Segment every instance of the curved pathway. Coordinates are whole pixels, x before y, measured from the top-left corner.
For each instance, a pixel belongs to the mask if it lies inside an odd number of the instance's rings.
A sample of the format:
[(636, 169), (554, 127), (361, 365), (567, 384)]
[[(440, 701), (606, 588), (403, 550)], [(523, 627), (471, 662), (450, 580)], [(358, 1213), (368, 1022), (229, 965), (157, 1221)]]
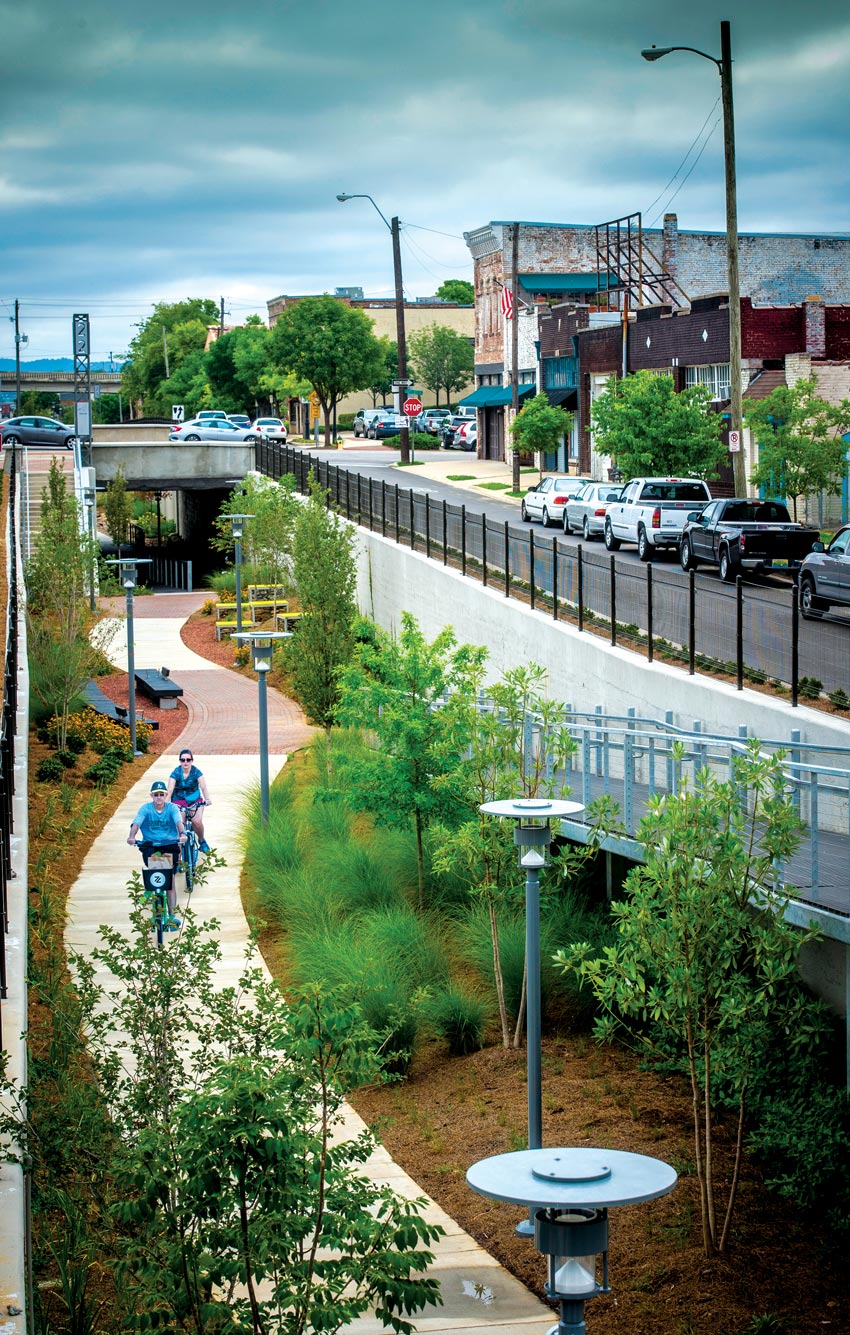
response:
[[(223, 987), (237, 982), (249, 936), (239, 891), (240, 870), (239, 839), (244, 794), (259, 779), (257, 684), (201, 658), (183, 644), (179, 629), (189, 614), (201, 606), (204, 594), (165, 594), (139, 598), (134, 604), (134, 653), (136, 667), (167, 667), (183, 690), (189, 719), (179, 741), (193, 750), (208, 782), (213, 805), (205, 821), (208, 840), (229, 860), (193, 898), (193, 912), (222, 921), (220, 981)], [(428, 1202), (427, 1217), (444, 1228), (447, 1235), (435, 1245), (436, 1261), (432, 1272), (440, 1279), (443, 1306), (426, 1308), (415, 1321), (418, 1330), (441, 1335), (475, 1331), (524, 1332), (545, 1330), (553, 1313), (484, 1251), (436, 1203)], [(101, 923), (125, 931), (129, 929), (128, 902), (124, 887), (135, 861), (126, 841), (132, 817), (148, 796), (151, 778), (166, 777), (176, 763), (177, 747), (172, 758), (159, 757), (123, 799), (92, 846), (68, 899), (66, 947), (87, 955), (96, 944)], [(312, 733), (298, 707), (271, 688), (268, 692), (270, 781), (280, 772), (288, 753), (306, 743)], [(416, 1183), (379, 1146), (367, 1164), (367, 1171), (405, 1196), (423, 1195)], [(109, 652), (117, 669), (127, 671), (125, 637), (119, 632)], [(378, 1335), (381, 1327), (374, 1317), (364, 1316), (349, 1327), (359, 1335)], [(356, 1134), (364, 1125), (353, 1109), (347, 1109), (343, 1133)], [(475, 1157), (475, 1146), (469, 1146), (470, 1163)]]

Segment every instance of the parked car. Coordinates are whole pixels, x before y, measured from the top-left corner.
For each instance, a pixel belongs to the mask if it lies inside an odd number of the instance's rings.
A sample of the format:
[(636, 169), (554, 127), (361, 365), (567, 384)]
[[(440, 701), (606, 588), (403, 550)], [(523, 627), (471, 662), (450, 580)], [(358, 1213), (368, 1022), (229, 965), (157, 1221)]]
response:
[(458, 406), (455, 410), (455, 416), (470, 419), (476, 419), (477, 415), (477, 409), (473, 406)]
[(384, 407), (370, 408), (359, 410), (355, 415), (353, 425), (354, 437), (366, 437), (368, 433), (368, 429), (374, 418), (393, 410)]
[(246, 414), (236, 413), (227, 414), (227, 419), (237, 425), (246, 428), (252, 427), (251, 418)]
[(563, 514), (563, 525), (565, 533), (577, 532), (582, 534), (585, 541), (603, 537), (605, 517), (608, 503), (619, 499), (623, 488), (609, 482), (588, 482), (575, 496), (570, 498), (564, 507)]
[(252, 429), (237, 426), (226, 418), (205, 419), (194, 419), (174, 427), (170, 433), (169, 440), (181, 443), (186, 442), (194, 442), (202, 440), (256, 443), (259, 435)]
[(650, 561), (657, 552), (666, 548), (678, 548), (681, 535), (690, 513), (704, 508), (712, 499), (708, 486), (701, 479), (664, 477), (640, 477), (629, 480), (619, 501), (609, 503), (604, 532), (605, 544), (609, 552), (616, 551), (622, 542), (637, 543), (639, 560)]
[(75, 428), (44, 416), (23, 415), (4, 420), (0, 426), (0, 437), (4, 446), (18, 445), (72, 448), (77, 438)]
[(469, 420), (469, 416), (463, 416), (455, 414), (444, 420), (440, 432), (440, 438), (442, 447), (447, 449), (460, 447), (459, 442), (455, 438), (456, 431), (461, 427), (468, 424)]
[(477, 449), (477, 423), (474, 419), (460, 425), (456, 430), (454, 439), (457, 447), (470, 452)]
[(714, 501), (699, 512), (690, 513), (680, 539), (679, 552), (681, 566), (686, 572), (702, 563), (718, 566), (721, 580), (732, 581), (745, 571), (765, 571), (777, 561), (789, 566), (797, 566), (812, 550), (819, 537), (819, 531), (793, 522), (785, 505), (777, 501), (746, 498), (728, 498)]
[(251, 429), (257, 436), (265, 439), (285, 442), (287, 438), (287, 428), (281, 419), (268, 417), (256, 419), (251, 425)]
[(376, 440), (396, 435), (407, 425), (407, 418), (399, 414), (385, 411), (372, 419), (367, 430), (367, 437)]
[(818, 617), (829, 610), (832, 605), (850, 606), (850, 525), (846, 525), (838, 531), (827, 547), (820, 540), (815, 543), (811, 552), (802, 562), (799, 575), (800, 607), (803, 617), (809, 619)]
[(565, 504), (582, 490), (590, 480), (586, 478), (557, 475), (545, 477), (528, 490), (521, 503), (521, 518), (526, 522), (538, 519), (542, 520), (544, 527), (562, 523)]
[(202, 420), (227, 419), (227, 414), (222, 410), (202, 410), (196, 414), (192, 420)]
[(417, 431), (439, 436), (442, 425), (453, 414), (447, 409), (430, 408), (424, 410), (417, 420), (415, 426)]

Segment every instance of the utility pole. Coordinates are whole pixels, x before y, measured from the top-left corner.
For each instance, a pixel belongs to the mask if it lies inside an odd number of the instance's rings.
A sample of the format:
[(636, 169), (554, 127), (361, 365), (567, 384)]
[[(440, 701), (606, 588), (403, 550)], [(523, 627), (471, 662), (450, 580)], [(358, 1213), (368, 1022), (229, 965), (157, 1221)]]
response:
[(16, 298), (15, 303), (15, 346), (16, 368), (16, 415), (21, 415), (21, 391), (20, 348), (21, 338), (19, 324), (19, 302)]
[(224, 308), (224, 299), (223, 295), (220, 299), (220, 315), (219, 324), (220, 336), (224, 334), (224, 317), (225, 313)]
[[(407, 369), (404, 301), (400, 246), (399, 218), (395, 216), (391, 220), (396, 311), (398, 357), (399, 409), (407, 395), (408, 384)], [(405, 423), (400, 432), (400, 441), (401, 463), (406, 464), (410, 463), (410, 436), (406, 417)]]
[(747, 496), (747, 473), (743, 441), (743, 431), (739, 257), (736, 187), (736, 170), (730, 21), (721, 21), (721, 46), (720, 69), (724, 135), (728, 297), (729, 303), (730, 413), (730, 430), (738, 432), (739, 450), (732, 455), (736, 496)]
[(167, 342), (167, 334), (165, 325), (162, 325), (162, 333), (166, 379), (170, 379), (170, 377)]
[[(519, 225), (516, 221), (512, 229), (512, 290), (513, 302), (511, 340), (511, 393), (512, 421), (515, 421), (518, 414), (518, 315), (519, 309), (518, 274)], [(519, 451), (514, 443), (512, 454), (512, 489), (515, 494), (520, 491), (520, 468)]]

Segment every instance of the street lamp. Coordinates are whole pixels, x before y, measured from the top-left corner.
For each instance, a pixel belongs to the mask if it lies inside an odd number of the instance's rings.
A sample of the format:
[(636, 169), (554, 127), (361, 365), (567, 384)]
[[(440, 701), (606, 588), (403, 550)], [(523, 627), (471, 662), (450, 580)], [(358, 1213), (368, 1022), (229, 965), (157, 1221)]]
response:
[(88, 516), (88, 529), (91, 546), (90, 585), (89, 597), (90, 601), (90, 609), (93, 613), (96, 609), (96, 570), (97, 566), (96, 549), (97, 540), (96, 521), (96, 499), (98, 490), (105, 490), (94, 486), (87, 486), (84, 490), (83, 494)]
[(610, 1292), (608, 1281), (608, 1209), (650, 1200), (669, 1194), (677, 1180), (676, 1171), (663, 1161), (636, 1153), (607, 1149), (561, 1148), (523, 1151), (493, 1156), (472, 1165), (467, 1173), (468, 1186), (483, 1196), (529, 1207), (534, 1223), (535, 1246), (547, 1257), (546, 1297), (560, 1308), (560, 1320), (546, 1335), (585, 1335), (584, 1304), (587, 1299)]
[[(407, 376), (407, 369), (404, 300), (400, 249), (399, 218), (394, 216), (389, 222), (371, 196), (367, 194), (355, 194), (341, 193), (336, 196), (338, 202), (343, 203), (353, 199), (368, 199), (392, 234), (398, 357), (398, 405), (399, 411), (410, 382)], [(400, 430), (400, 442), (401, 462), (407, 465), (410, 461), (410, 441), (409, 428), (405, 418), (405, 424)]]
[(641, 55), (646, 61), (653, 62), (673, 52), (682, 51), (693, 53), (714, 63), (720, 73), (724, 135), (728, 304), (729, 308), (730, 401), (730, 430), (737, 433), (738, 449), (732, 452), (736, 496), (747, 496), (747, 472), (743, 449), (742, 416), (740, 292), (736, 184), (735, 143), (730, 22), (722, 21), (720, 26), (721, 54), (719, 58), (689, 46), (653, 47), (642, 50)]
[(131, 749), (134, 755), (138, 754), (136, 742), (135, 670), (134, 663), (133, 593), (137, 579), (137, 569), (139, 565), (152, 563), (150, 558), (119, 558), (108, 560), (108, 564), (118, 566), (118, 574), (126, 594), (127, 636), (128, 688), (129, 721)]
[(242, 609), (241, 576), (242, 552), (241, 545), (244, 529), (244, 521), (256, 517), (251, 514), (231, 514), (227, 516), (231, 524), (231, 533), (234, 544), (234, 554), (236, 586), (237, 632), (242, 632)]
[[(548, 821), (564, 819), (582, 812), (585, 807), (580, 803), (550, 798), (524, 798), (513, 800), (487, 802), (478, 809), (484, 814), (515, 820), (514, 841), (519, 849), (519, 865), (526, 871), (526, 1010), (527, 1054), (528, 1148), (534, 1151), (542, 1146), (541, 1015), (540, 912), (539, 878), (541, 869), (546, 865), (546, 851), (551, 841), (552, 832)], [(534, 1231), (533, 1218), (517, 1227), (517, 1233), (530, 1237)]]
[(267, 674), (271, 667), (275, 643), (292, 637), (292, 632), (270, 632), (258, 630), (253, 632), (235, 632), (231, 638), (251, 646), (254, 669), (258, 675), (259, 709), (259, 746), (261, 805), (263, 823), (268, 825), (269, 817), (268, 716), (267, 711)]

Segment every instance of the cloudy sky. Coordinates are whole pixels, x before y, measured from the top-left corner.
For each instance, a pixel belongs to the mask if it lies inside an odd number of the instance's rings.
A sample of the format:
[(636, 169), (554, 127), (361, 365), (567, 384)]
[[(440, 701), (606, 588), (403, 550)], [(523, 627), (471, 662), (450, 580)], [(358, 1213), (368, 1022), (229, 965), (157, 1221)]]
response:
[[(0, 225), (3, 233), (0, 310), (7, 317), (18, 297), (27, 358), (70, 355), (70, 314), (90, 312), (94, 359), (122, 352), (155, 301), (192, 296), (224, 297), (229, 323), (240, 322), (273, 296), (360, 285), (369, 296), (392, 293), (390, 236), (367, 200), (338, 204), (337, 192), (369, 193), (384, 213), (401, 217), (405, 290), (409, 297), (429, 295), (446, 277), (472, 277), (462, 233), (495, 218), (594, 223), (641, 209), (647, 226), (672, 207), (682, 228), (723, 228), (723, 176), (719, 80), (712, 64), (683, 53), (649, 65), (638, 56), (644, 45), (688, 45), (719, 55), (719, 21), (733, 19), (740, 230), (850, 232), (850, 13), (845, 0), (754, 0), (686, 7), (677, 0), (440, 0), (414, 6), (386, 0), (0, 0)], [(14, 356), (13, 326), (0, 321), (0, 357)]]

